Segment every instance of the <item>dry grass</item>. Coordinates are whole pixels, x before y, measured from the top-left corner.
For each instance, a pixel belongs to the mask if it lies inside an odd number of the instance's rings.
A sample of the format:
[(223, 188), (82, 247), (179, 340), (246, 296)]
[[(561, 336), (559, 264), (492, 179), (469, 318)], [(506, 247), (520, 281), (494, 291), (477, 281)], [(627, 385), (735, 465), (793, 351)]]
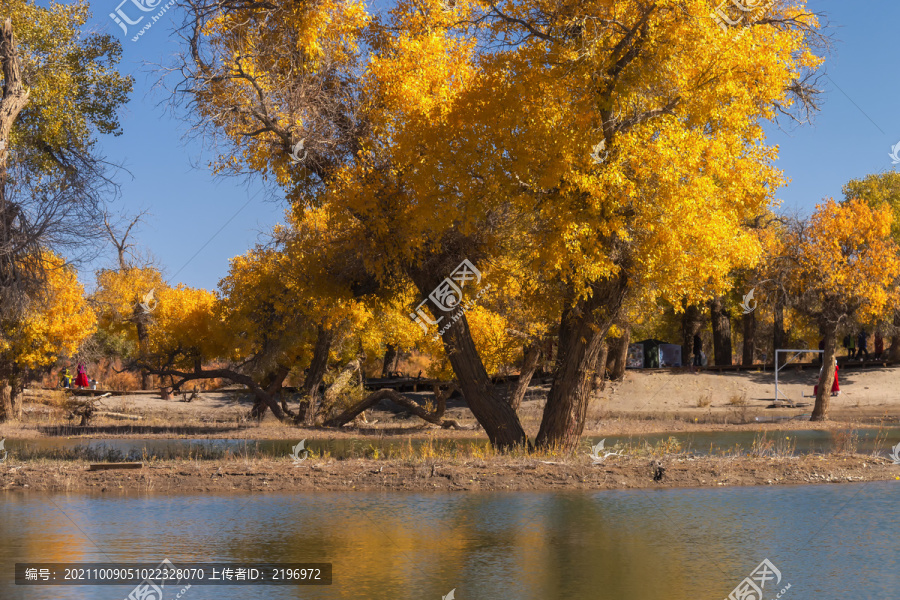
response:
[(747, 397), (746, 392), (743, 392), (739, 394), (732, 394), (727, 402), (730, 406), (743, 407), (748, 405)]
[(763, 432), (755, 438), (747, 455), (753, 457), (786, 458), (794, 456), (796, 448), (796, 439), (791, 440), (791, 436), (787, 436), (774, 440), (767, 439), (767, 432)]
[(858, 433), (853, 430), (838, 430), (833, 432), (833, 437), (832, 454), (846, 454), (848, 455), (855, 454), (858, 446)]
[(706, 390), (706, 392), (698, 399), (697, 404), (697, 408), (703, 408), (707, 407), (711, 405), (711, 399), (712, 397), (711, 390)]

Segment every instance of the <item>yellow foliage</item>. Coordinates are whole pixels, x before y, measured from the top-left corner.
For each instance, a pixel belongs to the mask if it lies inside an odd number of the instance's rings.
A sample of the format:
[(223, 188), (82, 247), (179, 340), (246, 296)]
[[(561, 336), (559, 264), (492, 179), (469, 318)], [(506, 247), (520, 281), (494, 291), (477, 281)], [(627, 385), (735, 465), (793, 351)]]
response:
[[(607, 23), (633, 23), (641, 17), (647, 3), (633, 1), (567, 4), (554, 18), (586, 29), (582, 36), (541, 39), (509, 22), (497, 24), (494, 32), (520, 33), (526, 41), (495, 52), (478, 54), (476, 40), (465, 31), (448, 28), (439, 11), (422, 10), (418, 3), (400, 2), (392, 13), (395, 34), (379, 38), (379, 53), (368, 63), (364, 83), (372, 99), (372, 132), (358, 160), (343, 164), (327, 194), (327, 201), (345, 209), (345, 223), (365, 222), (365, 243), (381, 260), (415, 264), (424, 253), (437, 247), (447, 231), (480, 238), (481, 250), (499, 258), (509, 250), (511, 236), (526, 236), (528, 243), (513, 243), (523, 268), (571, 286), (575, 298), (587, 294), (590, 284), (627, 269), (632, 289), (650, 303), (662, 297), (677, 305), (684, 296), (691, 304), (727, 289), (732, 271), (754, 266), (762, 252), (755, 234), (744, 225), (772, 205), (783, 176), (773, 165), (777, 149), (766, 145), (762, 123), (775, 115), (773, 104), (790, 107), (794, 101), (786, 90), (801, 73), (820, 64), (806, 49), (803, 36), (790, 27), (754, 26), (738, 36), (720, 31), (705, 0), (661, 4), (646, 20), (648, 41), (606, 98), (606, 78), (620, 57), (611, 52), (623, 34)], [(538, 1), (505, 2), (506, 14), (526, 20), (545, 6)], [(515, 215), (514, 229), (493, 229), (498, 215)], [(590, 156), (599, 141), (606, 141), (608, 154), (599, 163)], [(615, 115), (623, 126), (612, 132), (605, 123)], [(800, 14), (803, 6), (783, 7), (785, 17)]]
[(216, 295), (206, 290), (191, 288), (180, 284), (175, 288), (163, 288), (158, 295), (158, 302), (152, 314), (153, 321), (148, 328), (149, 337), (148, 350), (151, 354), (162, 355), (178, 350), (184, 357), (197, 358), (214, 358), (220, 354), (225, 335), (219, 317), (219, 307)]
[(842, 315), (857, 316), (863, 319), (871, 318), (884, 311), (886, 307), (896, 304), (898, 292), (895, 283), (900, 274), (900, 257), (897, 245), (892, 237), (893, 215), (887, 204), (874, 209), (861, 200), (851, 200), (841, 205), (829, 199), (825, 204), (818, 206), (807, 227), (794, 233), (786, 240), (785, 252), (793, 258), (794, 268), (787, 279), (795, 297), (809, 297), (809, 311), (834, 323)]
[(92, 298), (98, 308), (100, 328), (115, 333), (124, 333), (136, 342), (136, 331), (134, 325), (135, 316), (143, 310), (139, 304), (153, 291), (153, 302), (158, 302), (159, 297), (167, 287), (159, 270), (152, 267), (132, 267), (120, 270), (102, 270), (97, 273), (97, 288)]
[(14, 370), (36, 369), (52, 365), (60, 356), (70, 356), (76, 353), (81, 343), (96, 330), (96, 315), (85, 300), (83, 286), (78, 282), (76, 272), (60, 258), (48, 253), (44, 258), (47, 269), (47, 285), (43, 295), (32, 303), (22, 320), (14, 323), (0, 321), (0, 363), (5, 363)]

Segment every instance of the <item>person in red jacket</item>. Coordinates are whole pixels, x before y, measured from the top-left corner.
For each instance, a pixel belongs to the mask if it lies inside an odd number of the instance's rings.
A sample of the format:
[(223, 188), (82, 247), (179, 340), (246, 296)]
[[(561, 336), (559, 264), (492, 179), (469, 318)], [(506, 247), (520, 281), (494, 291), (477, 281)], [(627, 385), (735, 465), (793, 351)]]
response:
[(77, 387), (84, 388), (88, 388), (90, 385), (86, 372), (85, 366), (81, 363), (79, 363), (77, 369), (77, 374), (75, 384)]
[(881, 333), (876, 331), (874, 338), (874, 360), (880, 360), (884, 352), (884, 341)]
[[(839, 365), (837, 364), (836, 357), (834, 357), (834, 380), (831, 387), (831, 396), (836, 396), (840, 395), (839, 379), (838, 378)], [(814, 396), (817, 396), (818, 385), (814, 385)], [(822, 372), (820, 368), (820, 377)]]

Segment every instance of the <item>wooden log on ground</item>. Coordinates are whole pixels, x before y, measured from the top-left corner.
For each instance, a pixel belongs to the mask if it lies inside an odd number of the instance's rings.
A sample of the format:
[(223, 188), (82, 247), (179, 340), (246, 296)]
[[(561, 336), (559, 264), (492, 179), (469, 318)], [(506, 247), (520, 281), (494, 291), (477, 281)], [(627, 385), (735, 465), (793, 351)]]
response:
[(130, 463), (123, 462), (119, 463), (92, 463), (89, 467), (89, 471), (109, 470), (118, 469), (140, 469), (143, 467), (143, 463), (139, 462), (132, 462)]

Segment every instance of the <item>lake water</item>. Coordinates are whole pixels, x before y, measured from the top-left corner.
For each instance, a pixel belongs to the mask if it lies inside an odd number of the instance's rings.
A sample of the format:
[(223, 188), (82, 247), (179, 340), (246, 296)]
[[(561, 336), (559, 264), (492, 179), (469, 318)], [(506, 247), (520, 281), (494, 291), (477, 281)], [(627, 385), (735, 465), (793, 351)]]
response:
[[(17, 562), (174, 562), (332, 562), (332, 586), (195, 586), (183, 593), (182, 600), (311, 599), (320, 598), (380, 600), (415, 599), (439, 600), (455, 588), (455, 599), (719, 600), (726, 597), (766, 558), (780, 571), (782, 581), (766, 583), (763, 598), (769, 600), (790, 583), (782, 598), (790, 600), (893, 599), (900, 597), (900, 481), (871, 484), (601, 492), (404, 494), (396, 493), (314, 493), (230, 495), (136, 495), (115, 496), (9, 493), (0, 496), (0, 597), (4, 600), (124, 600), (132, 586), (26, 587), (12, 585), (12, 565)], [(163, 600), (172, 600), (181, 589), (167, 589)]]
[[(53, 457), (105, 461), (187, 458), (225, 458), (237, 456), (258, 457), (287, 457), (298, 440), (192, 439), (110, 439), (99, 440), (42, 438), (29, 440), (7, 439), (6, 446), (12, 458)], [(835, 431), (775, 431), (766, 433), (766, 440), (781, 449), (790, 448), (796, 454), (829, 453), (847, 441), (850, 430), (856, 452), (864, 453), (879, 452), (883, 454), (900, 441), (900, 427), (885, 427)], [(464, 451), (474, 445), (486, 448), (488, 444), (485, 439), (473, 438), (411, 440), (377, 437), (309, 440), (308, 447), (317, 453), (327, 452), (331, 458), (366, 457), (404, 455), (426, 443), (439, 452)], [(678, 449), (700, 455), (739, 451), (747, 454), (761, 435), (757, 430), (652, 434), (626, 436), (606, 436), (606, 448), (621, 444), (637, 448), (647, 444), (654, 446), (672, 438), (678, 442)], [(596, 443), (600, 438), (585, 440), (585, 450), (588, 443)]]

